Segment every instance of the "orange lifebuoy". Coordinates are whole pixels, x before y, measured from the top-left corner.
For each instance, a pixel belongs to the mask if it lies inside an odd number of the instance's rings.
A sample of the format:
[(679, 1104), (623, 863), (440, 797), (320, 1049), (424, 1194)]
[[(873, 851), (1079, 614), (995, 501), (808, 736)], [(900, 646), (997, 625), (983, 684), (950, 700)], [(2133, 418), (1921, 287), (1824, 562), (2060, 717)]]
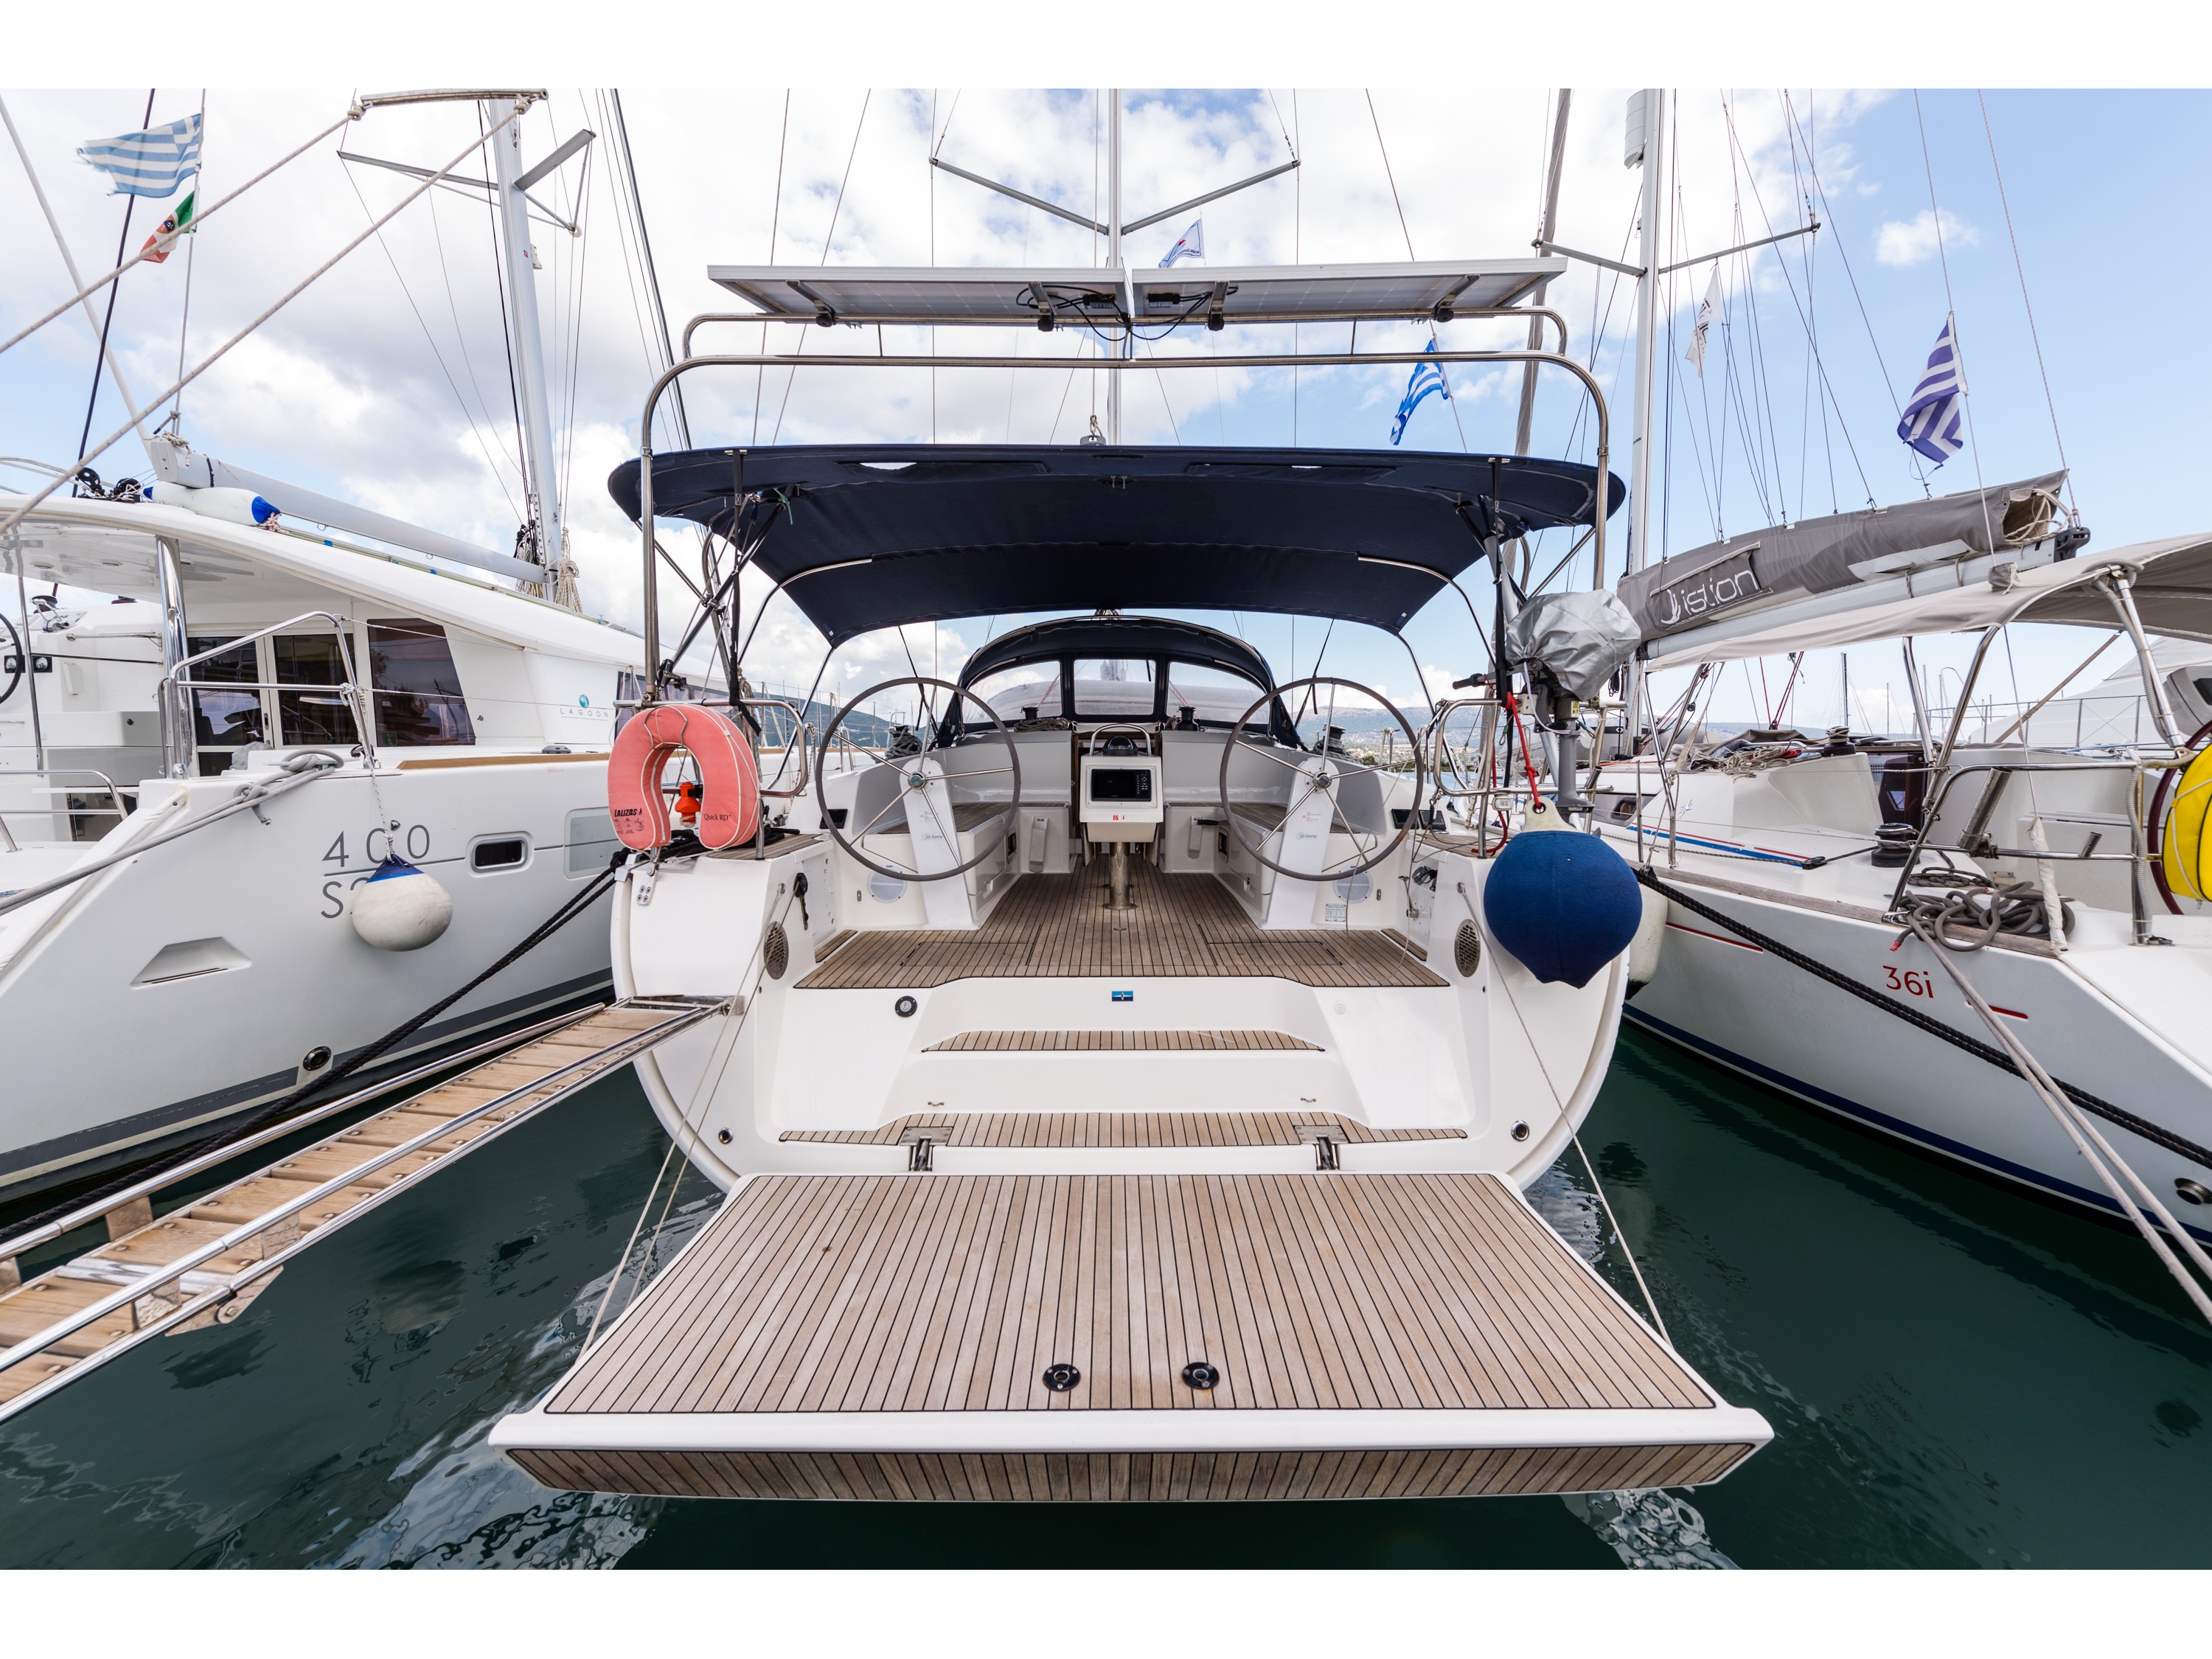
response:
[(757, 833), (760, 802), (756, 760), (744, 730), (724, 711), (696, 703), (659, 703), (640, 712), (625, 725), (615, 740), (608, 769), (609, 810), (617, 834), (624, 845), (643, 851), (667, 845), (671, 838), (670, 814), (660, 781), (665, 763), (679, 750), (690, 752), (701, 773), (696, 831), (702, 845), (714, 851), (742, 843)]

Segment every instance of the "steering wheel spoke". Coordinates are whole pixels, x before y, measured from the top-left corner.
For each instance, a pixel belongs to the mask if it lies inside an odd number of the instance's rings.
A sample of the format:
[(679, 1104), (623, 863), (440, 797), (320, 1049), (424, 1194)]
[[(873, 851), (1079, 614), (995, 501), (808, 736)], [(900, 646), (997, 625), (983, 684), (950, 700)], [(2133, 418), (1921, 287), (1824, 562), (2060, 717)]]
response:
[[(1223, 747), (1218, 794), (1237, 841), (1255, 860), (1275, 872), (1301, 879), (1336, 880), (1371, 869), (1393, 856), (1420, 821), (1428, 771), (1416, 733), (1400, 711), (1375, 691), (1356, 682), (1316, 675), (1279, 688), (1255, 702), (1234, 724)], [(1330, 865), (1320, 873), (1294, 870), (1268, 857), (1263, 849), (1266, 839), (1281, 825), (1269, 827), (1255, 843), (1246, 832), (1247, 817), (1229, 795), (1231, 757), (1241, 750), (1262, 756), (1304, 776), (1307, 787), (1283, 811), (1284, 824), (1317, 792), (1328, 795), (1332, 801), (1331, 836), (1343, 811), (1334, 786), (1346, 776), (1383, 773), (1385, 769), (1352, 761), (1331, 748), (1329, 735), (1334, 726), (1340, 690), (1382, 707), (1404, 732), (1413, 763), (1413, 795), (1404, 824), (1368, 854), (1364, 849), (1376, 843), (1344, 818), (1344, 831), (1352, 842), (1352, 862)], [(1302, 686), (1308, 688), (1304, 707), (1314, 706), (1316, 691), (1328, 687), (1325, 721), (1318, 753), (1297, 751), (1295, 760), (1275, 747), (1264, 748), (1243, 735), (1246, 723), (1262, 708)], [(1309, 769), (1317, 758), (1326, 765)]]
[[(926, 872), (901, 865), (879, 862), (856, 845), (896, 810), (903, 809), (912, 834), (915, 797), (951, 847), (957, 848), (957, 811), (951, 799), (951, 786), (971, 778), (1011, 775), (1014, 780), (1012, 800), (988, 823), (1019, 811), (1021, 801), (1019, 756), (1011, 733), (995, 713), (973, 691), (939, 679), (914, 674), (884, 682), (860, 692), (836, 714), (820, 740), (819, 751), (825, 758), (839, 733), (866, 703), (899, 687), (917, 688), (922, 726), (913, 733), (921, 749), (897, 752), (894, 738), (876, 745), (845, 739), (892, 776), (892, 798), (859, 832), (847, 832), (833, 819), (824, 791), (830, 776), (825, 764), (816, 768), (816, 794), (823, 823), (833, 841), (861, 867), (896, 880), (934, 881), (961, 875), (988, 858), (997, 845), (995, 836), (984, 839), (975, 855), (945, 870)], [(948, 774), (940, 759), (934, 775), (927, 774), (926, 763), (957, 745), (939, 743), (939, 736), (964, 701), (974, 704), (988, 721), (1006, 750), (1006, 765)], [(932, 796), (940, 787), (953, 811), (954, 824), (947, 826)], [(939, 714), (939, 693), (946, 696)]]

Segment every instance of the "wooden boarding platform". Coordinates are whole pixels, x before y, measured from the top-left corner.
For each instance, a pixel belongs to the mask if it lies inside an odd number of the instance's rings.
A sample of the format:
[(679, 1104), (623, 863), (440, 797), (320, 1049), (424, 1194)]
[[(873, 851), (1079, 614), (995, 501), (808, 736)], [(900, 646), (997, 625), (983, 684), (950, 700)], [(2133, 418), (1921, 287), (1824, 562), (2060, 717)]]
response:
[(1376, 1129), (1337, 1114), (1269, 1112), (1207, 1113), (997, 1113), (910, 1115), (875, 1128), (859, 1130), (784, 1131), (780, 1141), (877, 1146), (902, 1144), (921, 1130), (942, 1130), (930, 1138), (939, 1146), (951, 1148), (998, 1146), (1164, 1147), (1295, 1146), (1311, 1140), (1317, 1130), (1346, 1145), (1467, 1138), (1460, 1128)]
[(550, 1486), (667, 1495), (977, 1501), (1346, 1498), (1568, 1492), (1714, 1480), (1770, 1437), (1757, 1414), (1726, 1407), (1497, 1177), (1471, 1174), (922, 1176), (754, 1176), (537, 1409), (503, 1420), (491, 1442)]
[[(15, 1258), (99, 1213), (68, 1218), (0, 1247), (0, 1419), (26, 1407), (94, 1364), (155, 1334), (234, 1321), (295, 1250), (420, 1178), (628, 1062), (668, 1036), (716, 1012), (717, 1001), (649, 1000), (604, 1006), (571, 1019), (490, 1060), (156, 1218), (151, 1194), (235, 1153), (221, 1151), (106, 1201), (110, 1242), (26, 1282), (15, 1283)], [(283, 1125), (253, 1137), (246, 1146), (286, 1137)]]
[(927, 1047), (922, 1052), (1322, 1052), (1319, 1045), (1283, 1033), (1268, 1030), (1017, 1030), (964, 1032)]
[(1023, 874), (980, 928), (971, 931), (906, 929), (860, 933), (798, 982), (796, 989), (929, 988), (963, 978), (1275, 977), (1318, 988), (1440, 988), (1448, 983), (1377, 930), (1261, 931), (1219, 881), (1205, 875), (1164, 876), (1146, 865), (1132, 864), (1132, 885), (1138, 908), (1118, 915), (1104, 910), (1103, 879), (1095, 870), (1064, 874)]

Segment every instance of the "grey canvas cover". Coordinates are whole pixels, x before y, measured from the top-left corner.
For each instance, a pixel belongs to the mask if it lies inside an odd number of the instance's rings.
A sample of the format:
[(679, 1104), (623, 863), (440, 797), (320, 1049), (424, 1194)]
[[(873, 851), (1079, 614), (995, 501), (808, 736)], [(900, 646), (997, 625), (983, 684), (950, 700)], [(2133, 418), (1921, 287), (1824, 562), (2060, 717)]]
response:
[(1648, 641), (1715, 621), (1726, 612), (1792, 595), (1834, 592), (1880, 574), (1853, 568), (1928, 550), (1930, 562), (2027, 545), (2053, 533), (2061, 515), (2056, 493), (2066, 475), (2063, 471), (2014, 483), (1769, 527), (1679, 554), (1621, 579), (1617, 590)]
[(1595, 700), (1615, 671), (1632, 655), (1643, 638), (1635, 619), (1611, 591), (1595, 591), (1540, 596), (1524, 605), (1509, 623), (1505, 637), (1506, 659), (1516, 664), (1538, 663), (1548, 669), (1574, 697)]

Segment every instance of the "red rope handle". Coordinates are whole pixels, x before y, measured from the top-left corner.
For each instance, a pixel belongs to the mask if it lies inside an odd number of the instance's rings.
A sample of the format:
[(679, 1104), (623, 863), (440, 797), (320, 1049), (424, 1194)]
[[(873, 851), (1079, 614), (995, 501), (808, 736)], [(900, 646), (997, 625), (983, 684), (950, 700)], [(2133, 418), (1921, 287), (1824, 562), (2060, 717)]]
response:
[(1540, 804), (1540, 790), (1518, 710), (1517, 701), (1510, 691), (1501, 684), (1499, 690), (1509, 713), (1513, 720), (1532, 799), (1532, 805)]

